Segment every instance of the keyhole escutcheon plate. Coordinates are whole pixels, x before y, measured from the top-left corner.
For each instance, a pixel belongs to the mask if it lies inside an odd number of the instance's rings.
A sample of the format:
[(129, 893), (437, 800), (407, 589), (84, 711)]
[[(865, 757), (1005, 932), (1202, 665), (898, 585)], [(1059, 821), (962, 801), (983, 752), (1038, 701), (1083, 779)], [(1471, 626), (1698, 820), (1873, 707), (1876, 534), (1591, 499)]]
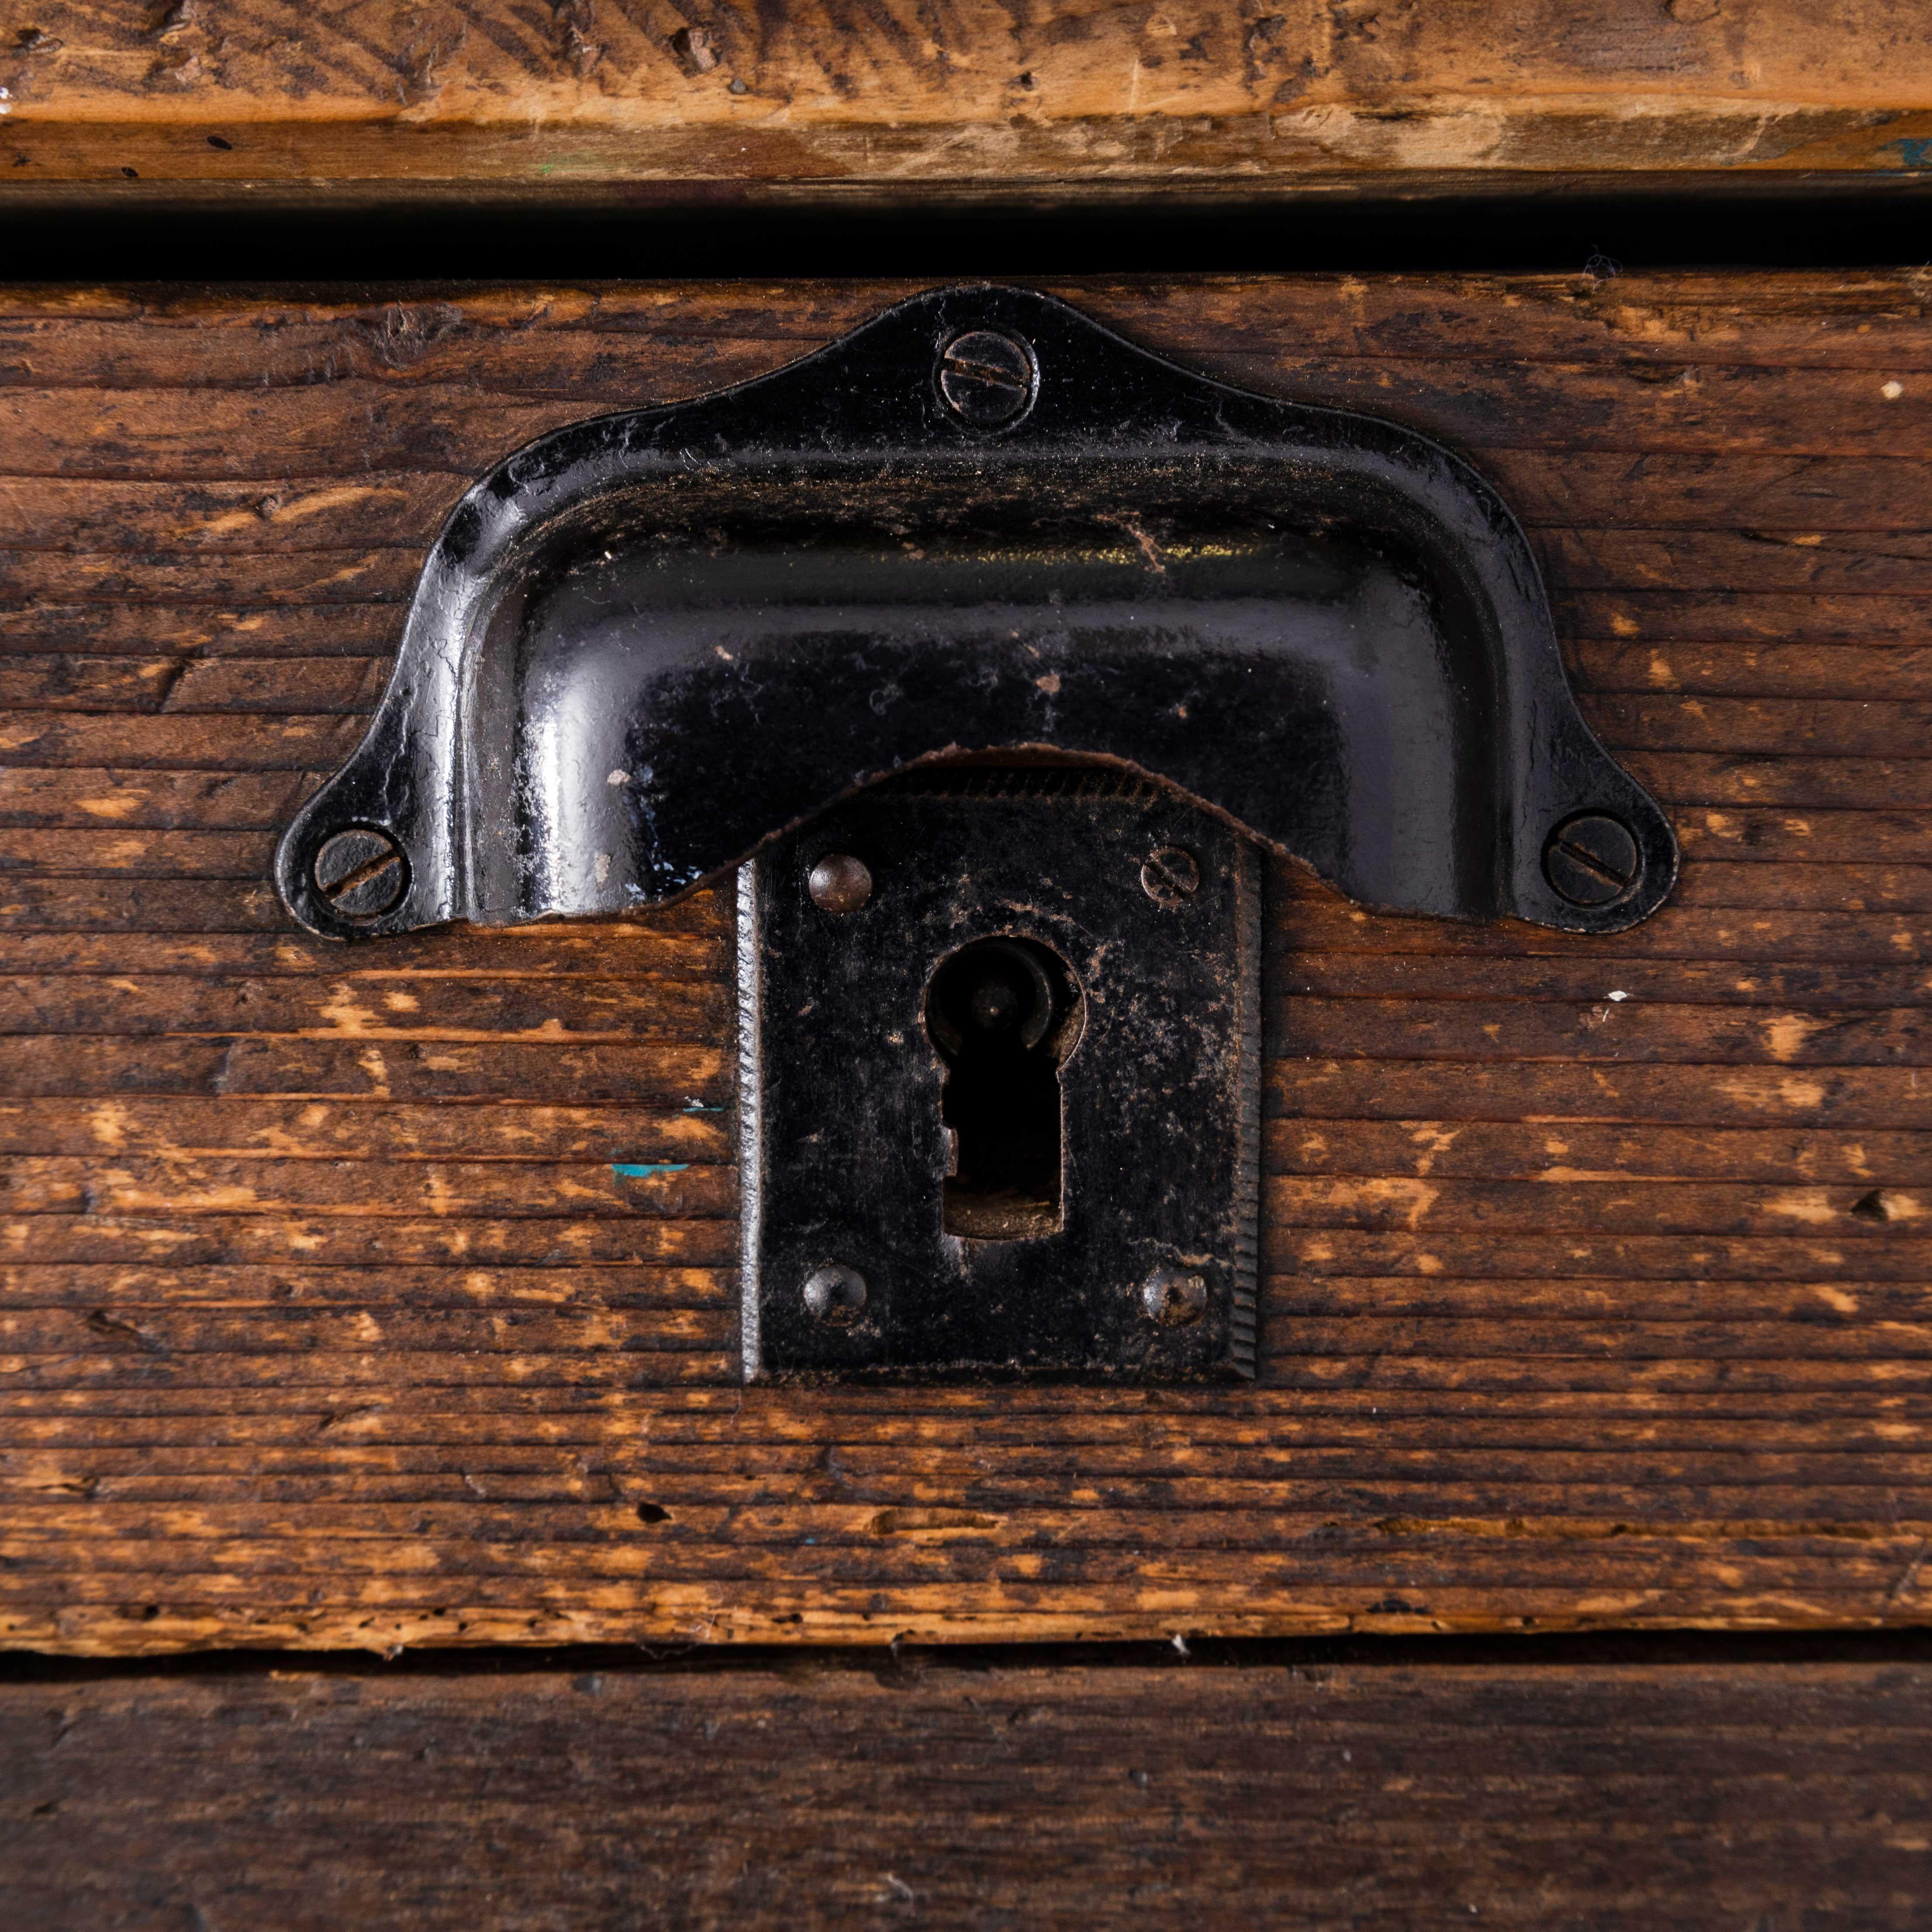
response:
[(1259, 1172), (1260, 862), (1250, 841), (1178, 796), (1090, 766), (914, 774), (860, 794), (769, 848), (739, 874), (745, 1369), (748, 1379), (858, 1376), (973, 1378), (1030, 1375), (1154, 1382), (1228, 1378), (1253, 1372)]

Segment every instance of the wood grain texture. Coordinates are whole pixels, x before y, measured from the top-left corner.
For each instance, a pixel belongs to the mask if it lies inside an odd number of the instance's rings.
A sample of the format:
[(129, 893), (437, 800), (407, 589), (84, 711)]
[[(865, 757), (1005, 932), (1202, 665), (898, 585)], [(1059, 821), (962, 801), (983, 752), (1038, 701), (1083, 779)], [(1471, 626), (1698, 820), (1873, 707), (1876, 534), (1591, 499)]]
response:
[(1923, 277), (1303, 278), (1082, 285), (1064, 293), (1142, 342), (1250, 386), (1376, 410), (1468, 451), (1518, 506), (1544, 557), (1586, 710), (1672, 812), (1687, 852), (1682, 890), (1657, 918), (1611, 942), (1366, 916), (1286, 867), (1271, 880), (1262, 1365), (1250, 1390), (744, 1389), (737, 1384), (729, 909), (710, 893), (646, 922), (433, 934), (348, 952), (292, 931), (264, 877), (276, 828), (358, 736), (424, 546), (464, 484), (520, 438), (602, 409), (675, 397), (777, 366), (902, 292), (884, 286), (500, 288), (330, 302), (66, 289), (10, 294), (0, 308), (0, 1639), (73, 1652), (526, 1641), (1141, 1636), (1322, 1630), (1915, 1623), (1932, 1607), (1932, 790), (1923, 628), (1932, 593), (1932, 336)]
[(686, 1926), (1217, 1924), (1406, 1932), (1474, 1925), (1682, 1932), (1796, 1927), (1908, 1932), (1932, 1912), (1932, 1667), (1921, 1661), (1765, 1664), (1344, 1663), (958, 1668), (884, 1660), (868, 1667), (650, 1670), (598, 1658), (576, 1670), (430, 1675), (299, 1670), (0, 1683), (0, 1878), (13, 1932), (170, 1932), (184, 1925), (309, 1932), (375, 1924), (538, 1932), (656, 1924)]
[(1557, 176), (1600, 181), (1694, 176), (1721, 185), (1751, 175), (1910, 178), (1932, 168), (1932, 59), (1916, 0), (1843, 0), (1826, 10), (1785, 0), (1542, 0), (1430, 5), (1406, 0), (1185, 0), (1178, 6), (992, 4), (710, 7), (688, 0), (562, 0), (299, 8), (285, 0), (38, 0), (14, 16), (0, 60), (5, 194), (150, 194), (160, 187), (357, 198), (431, 188), (520, 189), (577, 200), (615, 188), (675, 202), (717, 194), (970, 197), (1450, 184)]

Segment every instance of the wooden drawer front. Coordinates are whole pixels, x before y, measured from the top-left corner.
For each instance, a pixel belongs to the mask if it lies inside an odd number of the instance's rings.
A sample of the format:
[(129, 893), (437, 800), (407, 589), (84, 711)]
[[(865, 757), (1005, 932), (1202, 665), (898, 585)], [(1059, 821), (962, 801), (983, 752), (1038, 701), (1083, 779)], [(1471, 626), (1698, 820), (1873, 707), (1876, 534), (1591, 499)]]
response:
[(0, 1305), (0, 1631), (13, 1644), (72, 1651), (593, 1639), (1082, 1636), (1697, 1622), (1790, 1624), (1922, 1620), (1932, 1605), (1931, 1060), (1922, 1020), (1932, 974), (1932, 674), (1921, 633), (1932, 609), (1932, 346), (1921, 278), (1882, 275), (1203, 280), (1059, 290), (1142, 343), (1249, 386), (1376, 410), (1466, 450), (1504, 489), (1540, 547), (1586, 714), (1676, 820), (1686, 863), (1672, 903), (1615, 941), (1369, 916), (1282, 867), (1272, 877), (1262, 1369), (1252, 1389), (744, 1389), (737, 1384), (730, 907), (712, 893), (643, 924), (438, 934), (348, 951), (296, 932), (266, 881), (275, 832), (358, 738), (424, 547), (469, 478), (553, 424), (748, 377), (832, 337), (904, 290), (878, 286), (510, 288), (340, 304), (48, 290), (0, 299), (4, 658), (4, 1300)]
[(1452, 1665), (1300, 1659), (1240, 1666), (972, 1658), (965, 1669), (908, 1658), (790, 1667), (641, 1669), (634, 1654), (580, 1653), (571, 1671), (244, 1669), (0, 1683), (0, 1786), (11, 1821), (0, 1865), (17, 1932), (237, 1924), (302, 1932), (405, 1922), (422, 1932), (549, 1932), (584, 1925), (884, 1926), (906, 1923), (1083, 1928), (1130, 1913), (1136, 1927), (1240, 1924), (1398, 1932), (1472, 1925), (1708, 1932), (1798, 1924), (1917, 1932), (1932, 1901), (1924, 1765), (1932, 1746), (1932, 1666), (1925, 1658), (1721, 1664), (1690, 1655), (1568, 1667), (1537, 1656)]

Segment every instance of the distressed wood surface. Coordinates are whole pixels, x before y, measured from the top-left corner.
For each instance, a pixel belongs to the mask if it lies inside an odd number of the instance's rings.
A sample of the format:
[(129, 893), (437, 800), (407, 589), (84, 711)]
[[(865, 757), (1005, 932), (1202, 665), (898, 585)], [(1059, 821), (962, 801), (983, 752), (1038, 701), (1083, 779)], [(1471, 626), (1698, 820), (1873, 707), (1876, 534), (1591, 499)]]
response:
[(292, 930), (264, 878), (276, 829), (358, 736), (425, 544), (466, 482), (520, 439), (600, 409), (673, 398), (775, 367), (899, 293), (885, 286), (512, 288), (330, 302), (64, 290), (12, 293), (0, 308), (0, 1640), (72, 1652), (579, 1640), (1131, 1636), (1332, 1629), (1911, 1623), (1932, 1614), (1932, 341), (1922, 276), (1304, 279), (1081, 285), (1063, 292), (1139, 340), (1250, 386), (1376, 409), (1467, 450), (1503, 487), (1544, 554), (1587, 712), (1673, 813), (1687, 852), (1682, 890), (1653, 921), (1611, 942), (1364, 916), (1286, 867), (1272, 879), (1262, 1373), (1252, 1390), (745, 1390), (736, 1384), (729, 910), (709, 894), (648, 922), (436, 934), (345, 952)]
[(1224, 1924), (1412, 1932), (1454, 1926), (1908, 1932), (1932, 1914), (1932, 1668), (1925, 1663), (1558, 1664), (1514, 1662), (954, 1668), (881, 1661), (867, 1668), (652, 1671), (599, 1658), (569, 1672), (268, 1671), (0, 1682), (0, 1876), (12, 1932), (170, 1932), (180, 1926), (496, 1928), (513, 1932), (656, 1923), (695, 1926)]
[(745, 194), (1014, 196), (1202, 188), (1256, 193), (1292, 188), (1466, 184), (1550, 175), (1612, 181), (1694, 176), (1718, 185), (1752, 176), (1907, 178), (1932, 169), (1932, 52), (1918, 0), (1590, 0), (1427, 5), (1409, 0), (1186, 0), (1175, 6), (991, 4), (707, 7), (682, 0), (549, 0), (301, 8), (280, 0), (20, 0), (0, 53), (5, 193), (16, 199), (64, 188), (152, 195), (158, 184), (256, 196), (265, 185), (312, 197), (446, 188), (519, 189), (574, 200), (629, 186), (661, 200)]

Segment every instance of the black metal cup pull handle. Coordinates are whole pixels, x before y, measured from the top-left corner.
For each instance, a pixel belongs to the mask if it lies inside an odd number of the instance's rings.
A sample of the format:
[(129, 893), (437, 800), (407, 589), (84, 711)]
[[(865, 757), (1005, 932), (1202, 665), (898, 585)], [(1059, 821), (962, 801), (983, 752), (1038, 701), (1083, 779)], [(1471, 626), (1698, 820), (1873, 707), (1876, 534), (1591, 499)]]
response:
[(1675, 882), (1678, 848), (1665, 814), (1592, 736), (1567, 684), (1544, 590), (1527, 540), (1497, 493), (1460, 457), (1387, 421), (1241, 392), (1147, 354), (1058, 301), (1025, 290), (976, 286), (921, 295), (774, 375), (692, 402), (603, 417), (553, 433), (508, 458), (465, 494), (425, 560), (388, 686), (363, 744), (287, 829), (276, 868), (284, 902), (312, 930), (344, 938), (383, 935), (458, 919), (491, 924), (620, 913), (674, 899), (838, 798), (907, 766), (970, 753), (1102, 760), (1171, 784), (1374, 908), (1610, 933), (1654, 911)]

